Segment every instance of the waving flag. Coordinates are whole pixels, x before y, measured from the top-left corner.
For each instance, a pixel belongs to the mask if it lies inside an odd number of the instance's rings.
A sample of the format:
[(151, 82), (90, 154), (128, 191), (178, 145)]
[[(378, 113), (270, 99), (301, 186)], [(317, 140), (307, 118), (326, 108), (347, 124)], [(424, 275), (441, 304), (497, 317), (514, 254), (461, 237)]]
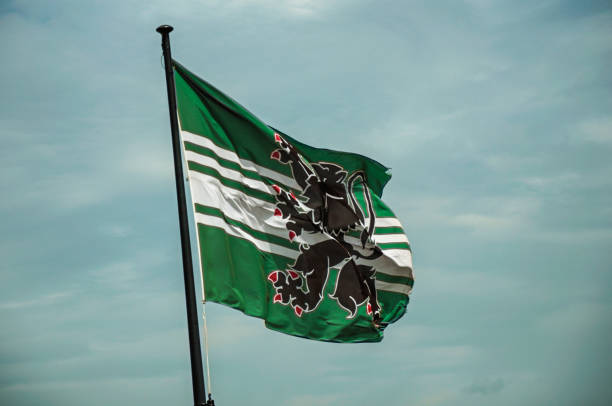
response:
[(405, 312), (413, 282), (411, 249), (401, 223), (381, 199), (383, 187), (390, 178), (387, 168), (372, 159), (355, 154), (310, 147), (263, 123), (243, 107), (174, 61), (175, 82), (180, 126), (197, 230), (205, 300), (224, 304), (264, 320), (268, 328), (289, 334), (317, 340), (339, 342), (356, 342), (381, 341), (385, 327), (400, 318)]

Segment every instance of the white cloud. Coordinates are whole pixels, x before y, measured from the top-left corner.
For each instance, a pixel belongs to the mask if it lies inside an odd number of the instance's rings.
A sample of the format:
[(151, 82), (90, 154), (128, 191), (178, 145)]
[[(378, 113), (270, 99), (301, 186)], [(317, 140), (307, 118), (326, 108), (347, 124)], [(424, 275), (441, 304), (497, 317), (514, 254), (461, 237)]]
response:
[(515, 172), (521, 168), (526, 167), (533, 167), (541, 160), (535, 156), (525, 156), (521, 155), (519, 156), (508, 154), (494, 154), (486, 154), (479, 158), (479, 159), (486, 167), (504, 173), (510, 173)]
[(13, 310), (25, 308), (53, 305), (72, 296), (74, 292), (65, 291), (47, 294), (36, 298), (27, 300), (11, 301), (0, 303), (0, 310)]
[(170, 352), (178, 354), (183, 350), (180, 345), (185, 341), (186, 336), (186, 332), (184, 328), (178, 329), (166, 329), (149, 333), (145, 335), (141, 335), (134, 337), (117, 337), (107, 338), (103, 340), (99, 337), (94, 337), (87, 343), (88, 347), (96, 357), (102, 357), (109, 356), (116, 357), (153, 356), (158, 349), (159, 344), (173, 342), (177, 343), (177, 347), (165, 349), (166, 355)]
[(504, 380), (500, 378), (494, 379), (490, 378), (483, 379), (477, 380), (473, 382), (465, 388), (466, 393), (481, 395), (489, 395), (494, 394), (500, 392), (504, 388), (505, 384)]
[(515, 222), (516, 218), (511, 218), (507, 216), (493, 216), (474, 213), (458, 214), (451, 219), (451, 223), (460, 226), (465, 227), (476, 232), (499, 231), (505, 231), (519, 224)]
[(525, 238), (534, 239), (532, 240), (552, 243), (577, 244), (591, 244), (612, 241), (612, 228), (586, 228), (584, 229), (550, 230), (540, 230), (534, 233), (525, 235)]
[(467, 196), (463, 198), (444, 196), (438, 197), (430, 196), (415, 196), (407, 202), (400, 202), (394, 210), (400, 213), (410, 213), (411, 222), (406, 223), (409, 231), (411, 226), (417, 225), (421, 227), (430, 226), (459, 228), (471, 233), (492, 236), (507, 237), (509, 233), (523, 231), (532, 227), (531, 220), (541, 207), (541, 203), (538, 199), (525, 197), (487, 196), (483, 197), (473, 196)]
[(456, 393), (448, 389), (440, 388), (439, 387), (436, 389), (431, 388), (426, 394), (416, 398), (409, 403), (418, 406), (434, 406), (452, 404), (456, 401)]
[[(67, 211), (107, 202), (118, 196), (145, 190), (155, 190), (161, 185), (166, 185), (171, 192), (173, 188), (173, 167), (169, 145), (150, 141), (145, 148), (136, 139), (119, 146), (106, 145), (100, 142), (71, 144), (69, 139), (63, 144), (29, 144), (35, 140), (22, 139), (23, 147), (14, 151), (4, 151), (4, 156), (0, 164), (1, 178), (6, 195), (0, 202), (0, 208), (7, 209), (34, 207), (63, 211)], [(47, 170), (41, 171), (41, 164)]]
[(130, 225), (126, 224), (105, 224), (100, 227), (100, 231), (103, 235), (107, 235), (111, 237), (120, 238), (124, 238), (128, 236), (133, 233), (133, 229)]
[[(359, 137), (359, 141), (362, 145), (363, 150), (374, 156), (397, 158), (405, 157), (409, 151), (418, 151), (424, 147), (436, 142), (440, 138), (445, 138), (453, 135), (448, 131), (449, 121), (464, 114), (463, 110), (449, 113), (437, 115), (429, 118), (422, 118), (417, 121), (412, 120), (408, 120), (404, 117), (393, 117), (387, 120), (382, 121), (367, 132)], [(389, 148), (394, 145), (401, 145), (401, 148)], [(377, 139), (377, 143), (372, 141)]]
[(170, 258), (167, 253), (158, 251), (142, 251), (136, 253), (131, 257), (127, 259), (110, 262), (100, 267), (93, 269), (88, 272), (91, 277), (97, 284), (114, 289), (131, 289), (134, 285), (151, 277), (146, 271), (148, 269), (154, 269), (168, 262)]
[(311, 395), (296, 395), (286, 401), (288, 401), (287, 406), (310, 406), (315, 405), (328, 406), (334, 405), (345, 404), (343, 401), (344, 396), (341, 394), (312, 395)]
[(411, 364), (411, 368), (427, 368), (438, 369), (462, 366), (475, 362), (478, 358), (482, 356), (482, 352), (476, 347), (469, 345), (440, 345), (442, 346), (422, 347), (418, 349), (418, 358), (413, 358), (410, 360)]
[(331, 5), (334, 1), (326, 2), (318, 2), (314, 0), (292, 0), (280, 2), (272, 0), (233, 0), (229, 2), (230, 7), (242, 8), (245, 7), (261, 7), (286, 14), (290, 16), (299, 17), (309, 17), (321, 12), (323, 10)]
[(311, 18), (317, 18), (334, 9), (351, 3), (345, 0), (332, 0), (323, 2), (314, 0), (291, 0), (285, 1), (263, 0), (215, 0), (199, 5), (190, 0), (181, 0), (173, 2), (172, 6), (169, 11), (166, 2), (160, 0), (150, 3), (140, 11), (140, 15), (147, 19), (164, 13), (167, 19), (171, 17), (190, 20), (201, 19), (209, 20), (211, 15), (215, 15), (217, 20), (220, 16), (227, 18), (241, 14), (250, 13), (255, 16), (261, 13), (266, 13), (267, 17), (279, 17), (300, 19)]
[[(271, 334), (271, 332), (266, 330), (261, 319), (246, 316), (232, 309), (232, 314), (217, 318), (212, 319), (209, 317), (208, 323), (210, 348), (214, 351), (221, 350), (225, 352), (232, 351), (232, 346), (236, 345), (247, 340), (253, 340), (260, 339), (267, 334)], [(213, 312), (218, 312), (219, 306), (211, 306), (207, 304), (208, 309), (207, 313)]]
[(444, 297), (479, 297), (483, 300), (491, 301), (493, 299), (498, 300), (506, 296), (509, 298), (515, 296), (517, 291), (529, 291), (529, 281), (521, 279), (517, 275), (498, 272), (493, 266), (490, 272), (484, 272), (464, 271), (458, 272), (453, 269), (420, 269), (421, 277), (418, 284), (429, 294)]
[(566, 172), (548, 176), (529, 176), (521, 178), (521, 182), (532, 187), (542, 188), (545, 187), (553, 187), (566, 186), (574, 185), (581, 180), (581, 176), (574, 172)]
[(42, 399), (47, 399), (58, 404), (69, 406), (75, 406), (92, 403), (97, 404), (181, 404), (188, 403), (191, 397), (190, 384), (190, 378), (187, 371), (175, 373), (170, 372), (150, 377), (135, 376), (117, 377), (100, 377), (84, 368), (80, 376), (67, 379), (58, 378), (43, 380), (31, 378), (27, 380), (3, 385), (0, 389), (0, 395), (8, 404), (25, 404), (35, 404)]
[(578, 123), (576, 130), (576, 134), (578, 138), (587, 141), (597, 143), (612, 143), (612, 117), (606, 116), (608, 117), (601, 117), (588, 119)]
[[(598, 328), (602, 328), (612, 325), (612, 319), (609, 317), (612, 313), (612, 305), (608, 304), (591, 301), (582, 301), (580, 302), (570, 302), (548, 314), (541, 317), (538, 322), (538, 330), (544, 333), (556, 335), (559, 339), (567, 344), (574, 344), (586, 335)], [(571, 320), (571, 324), (567, 322)]]

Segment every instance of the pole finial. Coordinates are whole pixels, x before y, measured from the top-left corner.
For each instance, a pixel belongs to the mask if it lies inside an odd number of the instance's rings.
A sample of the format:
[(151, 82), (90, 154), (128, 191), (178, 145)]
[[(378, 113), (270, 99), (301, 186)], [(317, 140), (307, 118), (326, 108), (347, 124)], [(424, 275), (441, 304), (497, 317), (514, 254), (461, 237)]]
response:
[(159, 33), (163, 35), (164, 34), (171, 33), (169, 32), (173, 31), (173, 27), (169, 25), (161, 25), (155, 29)]

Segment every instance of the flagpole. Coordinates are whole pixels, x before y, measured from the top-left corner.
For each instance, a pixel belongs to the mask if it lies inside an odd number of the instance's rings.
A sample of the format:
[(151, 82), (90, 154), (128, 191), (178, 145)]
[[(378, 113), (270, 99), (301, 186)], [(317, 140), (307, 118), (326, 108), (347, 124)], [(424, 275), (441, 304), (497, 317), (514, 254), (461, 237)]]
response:
[(174, 27), (167, 25), (161, 25), (155, 30), (162, 35), (162, 43), (168, 98), (173, 150), (178, 209), (182, 250), (183, 268), (190, 351), (193, 393), (195, 406), (215, 405), (211, 398), (206, 403), (202, 359), (193, 275), (193, 268), (189, 232), (181, 151), (178, 127), (175, 89), (169, 35)]

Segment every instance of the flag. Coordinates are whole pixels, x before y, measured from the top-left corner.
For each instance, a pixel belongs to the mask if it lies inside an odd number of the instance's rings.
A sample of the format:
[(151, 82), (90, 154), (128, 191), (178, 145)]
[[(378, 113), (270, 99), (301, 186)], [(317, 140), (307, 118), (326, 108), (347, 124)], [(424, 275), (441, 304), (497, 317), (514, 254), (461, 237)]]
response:
[(399, 319), (405, 312), (413, 282), (411, 249), (401, 223), (381, 199), (383, 188), (390, 178), (389, 169), (369, 158), (356, 154), (311, 147), (265, 124), (236, 102), (174, 61), (173, 63), (180, 130), (194, 213), (202, 274), (205, 300), (223, 304), (264, 320), (269, 329), (310, 339), (337, 342), (376, 342), (382, 340), (384, 328)]

